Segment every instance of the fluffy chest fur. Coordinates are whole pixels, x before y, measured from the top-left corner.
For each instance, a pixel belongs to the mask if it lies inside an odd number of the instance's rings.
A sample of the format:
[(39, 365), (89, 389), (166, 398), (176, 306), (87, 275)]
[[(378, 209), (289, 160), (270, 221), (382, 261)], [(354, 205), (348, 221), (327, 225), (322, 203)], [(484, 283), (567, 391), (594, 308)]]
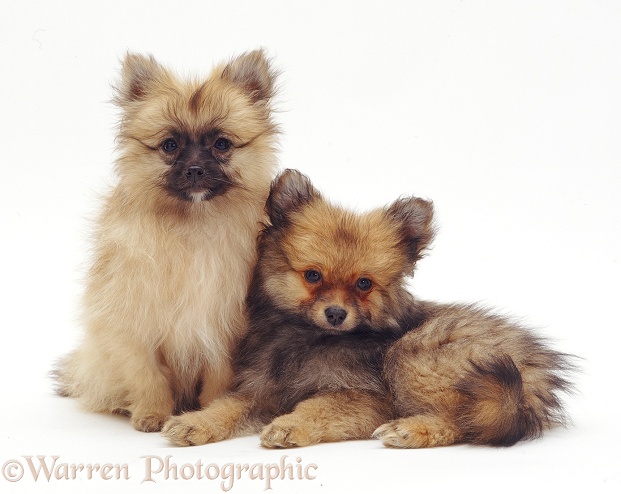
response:
[[(256, 256), (254, 242), (260, 219), (260, 207), (233, 208), (226, 217), (210, 214), (207, 209), (184, 222), (168, 223), (155, 216), (118, 214), (111, 210), (103, 222), (98, 251), (86, 297), (89, 310), (85, 317), (97, 321), (95, 332), (108, 337), (111, 330), (122, 331), (139, 345), (161, 353), (166, 364), (181, 381), (195, 382), (191, 378), (206, 362), (215, 367), (220, 359), (228, 359), (229, 351), (246, 330), (244, 303), (251, 268)], [(116, 323), (107, 326), (100, 323), (107, 319)]]

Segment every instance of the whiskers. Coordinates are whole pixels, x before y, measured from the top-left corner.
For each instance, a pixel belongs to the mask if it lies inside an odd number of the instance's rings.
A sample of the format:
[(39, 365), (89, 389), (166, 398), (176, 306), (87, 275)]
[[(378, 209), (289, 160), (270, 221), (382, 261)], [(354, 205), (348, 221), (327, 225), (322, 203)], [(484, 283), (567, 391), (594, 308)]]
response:
[(218, 181), (224, 183), (225, 183), (231, 186), (238, 186), (238, 184), (231, 180), (227, 180), (222, 178), (214, 177), (208, 177), (212, 180)]

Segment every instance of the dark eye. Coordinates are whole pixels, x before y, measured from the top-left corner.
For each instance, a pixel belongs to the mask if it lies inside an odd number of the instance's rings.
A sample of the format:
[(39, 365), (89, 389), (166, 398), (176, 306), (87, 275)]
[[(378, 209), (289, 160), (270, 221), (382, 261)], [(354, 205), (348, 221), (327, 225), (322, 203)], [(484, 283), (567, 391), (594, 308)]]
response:
[(223, 138), (219, 138), (215, 141), (214, 146), (214, 148), (221, 152), (228, 151), (230, 148), (232, 144), (228, 139)]
[(316, 283), (320, 281), (321, 279), (321, 275), (319, 271), (313, 270), (307, 270), (304, 274), (305, 279), (310, 283)]
[(367, 291), (371, 289), (372, 285), (372, 281), (370, 279), (366, 278), (359, 278), (356, 283), (357, 288), (363, 291)]
[(178, 147), (177, 143), (174, 139), (170, 138), (171, 139), (166, 139), (163, 143), (161, 147), (163, 151), (167, 153), (171, 153), (175, 151)]

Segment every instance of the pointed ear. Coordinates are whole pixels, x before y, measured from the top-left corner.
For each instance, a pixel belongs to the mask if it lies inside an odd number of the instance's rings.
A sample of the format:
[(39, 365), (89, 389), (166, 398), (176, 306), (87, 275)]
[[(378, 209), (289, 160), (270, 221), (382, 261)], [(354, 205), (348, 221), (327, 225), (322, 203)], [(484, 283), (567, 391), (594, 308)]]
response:
[(164, 78), (167, 74), (166, 70), (160, 65), (155, 60), (152, 56), (147, 56), (136, 54), (128, 53), (123, 61), (121, 73), (121, 82), (117, 90), (116, 102), (121, 106), (130, 102), (137, 101), (145, 99), (156, 84)]
[(291, 214), (315, 199), (321, 197), (319, 193), (313, 186), (309, 178), (296, 170), (287, 169), (278, 176), (272, 183), (270, 193), (267, 200), (266, 206), (266, 210), (273, 226), (279, 228), (289, 223)]
[(385, 212), (387, 216), (398, 223), (402, 239), (402, 243), (406, 250), (409, 262), (414, 263), (422, 257), (422, 253), (429, 245), (433, 239), (435, 232), (433, 224), (433, 203), (419, 198), (411, 197), (397, 200), (392, 205), (387, 208)]
[(263, 50), (255, 50), (255, 51), (244, 53), (227, 64), (222, 73), (222, 79), (233, 83), (243, 88), (250, 96), (253, 102), (269, 100), (273, 95), (275, 91), (275, 81), (277, 74), (270, 66), (269, 60), (267, 59)]

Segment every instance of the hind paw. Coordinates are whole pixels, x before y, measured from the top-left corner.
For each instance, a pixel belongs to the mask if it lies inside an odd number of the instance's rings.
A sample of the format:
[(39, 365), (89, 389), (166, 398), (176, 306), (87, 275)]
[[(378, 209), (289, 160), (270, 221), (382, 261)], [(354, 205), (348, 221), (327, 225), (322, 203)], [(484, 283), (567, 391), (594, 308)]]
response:
[(386, 447), (403, 448), (422, 448), (448, 445), (458, 442), (459, 433), (455, 427), (439, 417), (417, 416), (399, 419), (389, 422), (381, 426), (374, 432), (373, 437), (379, 439)]

